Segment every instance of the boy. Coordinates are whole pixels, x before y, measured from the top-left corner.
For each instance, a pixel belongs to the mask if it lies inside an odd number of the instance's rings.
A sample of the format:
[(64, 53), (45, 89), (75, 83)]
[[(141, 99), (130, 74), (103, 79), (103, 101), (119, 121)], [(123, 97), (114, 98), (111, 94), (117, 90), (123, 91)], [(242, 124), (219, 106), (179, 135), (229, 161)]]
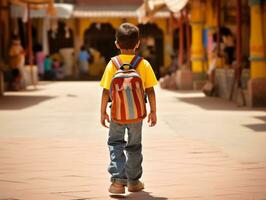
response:
[[(101, 103), (101, 124), (105, 127), (109, 128), (109, 134), (108, 143), (111, 161), (108, 170), (111, 175), (111, 181), (112, 183), (109, 188), (109, 193), (125, 193), (125, 186), (127, 186), (129, 192), (137, 192), (144, 189), (144, 184), (139, 181), (142, 174), (142, 152), (141, 154), (142, 147), (141, 143), (142, 125), (142, 119), (141, 121), (125, 124), (121, 124), (113, 119), (110, 120), (109, 116), (106, 111), (109, 98), (109, 92), (112, 79), (118, 69), (111, 60), (107, 65), (105, 71), (101, 80), (100, 85), (103, 89)], [(129, 23), (121, 24), (116, 33), (116, 38), (115, 45), (121, 52), (119, 59), (124, 63), (130, 63), (135, 56), (135, 50), (140, 46), (139, 31), (137, 27)], [(156, 111), (156, 102), (154, 89), (153, 87), (157, 84), (157, 80), (150, 64), (146, 60), (142, 59), (136, 67), (137, 72), (140, 76), (146, 94), (147, 94), (150, 106), (150, 112), (148, 116), (148, 123), (150, 123), (150, 127), (154, 126), (157, 122)], [(126, 142), (124, 138), (126, 129), (128, 134), (128, 141)], [(110, 122), (110, 128), (106, 125), (105, 121)], [(124, 153), (124, 149), (126, 151), (127, 159)]]

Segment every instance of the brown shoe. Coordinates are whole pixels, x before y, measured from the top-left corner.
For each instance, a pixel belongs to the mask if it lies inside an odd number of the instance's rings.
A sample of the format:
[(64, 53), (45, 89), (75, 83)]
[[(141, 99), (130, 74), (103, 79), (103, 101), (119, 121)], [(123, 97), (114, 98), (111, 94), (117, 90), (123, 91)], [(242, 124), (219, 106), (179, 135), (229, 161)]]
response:
[(125, 186), (122, 184), (116, 183), (112, 183), (109, 188), (109, 192), (115, 194), (124, 194), (125, 192)]
[(128, 191), (131, 192), (138, 192), (144, 189), (144, 183), (143, 183), (139, 181), (137, 183), (133, 184), (128, 184)]

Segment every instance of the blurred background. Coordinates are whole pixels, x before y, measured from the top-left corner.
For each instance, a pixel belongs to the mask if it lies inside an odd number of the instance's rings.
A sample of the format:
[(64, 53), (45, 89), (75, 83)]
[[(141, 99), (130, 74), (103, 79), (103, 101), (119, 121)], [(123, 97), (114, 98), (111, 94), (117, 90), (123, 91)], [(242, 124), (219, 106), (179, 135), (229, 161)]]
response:
[[(266, 194), (266, 16), (266, 0), (63, 0), (0, 0), (0, 200), (76, 200), (99, 199), (165, 200), (169, 199), (210, 200), (266, 200)], [(100, 107), (101, 91), (99, 81), (110, 58), (119, 53), (114, 44), (116, 30), (122, 22), (130, 22), (139, 27), (141, 44), (136, 53), (142, 56), (150, 62), (160, 84), (156, 89), (158, 122), (155, 128), (148, 127), (145, 119), (143, 125), (143, 162), (145, 190), (139, 193), (127, 193), (123, 196), (110, 196), (107, 190), (110, 183), (107, 171), (109, 156), (107, 144), (108, 130), (100, 125)]]
[[(242, 105), (254, 106), (259, 105), (265, 105), (266, 100), (264, 87), (266, 75), (265, 58), (266, 33), (265, 18), (265, 1), (253, 0), (236, 0), (232, 1), (216, 0), (129, 0), (125, 1), (115, 0), (109, 1), (101, 0), (95, 1), (81, 0), (1, 0), (0, 15), (1, 29), (0, 36), (1, 94), (5, 90), (17, 90), (32, 84), (36, 85), (38, 80), (99, 80), (104, 70), (106, 64), (118, 51), (114, 44), (116, 30), (121, 23), (128, 22), (138, 25), (141, 35), (141, 45), (137, 52), (151, 63), (162, 87), (169, 89), (203, 90), (206, 95), (223, 97), (237, 102)], [(18, 73), (24, 81), (22, 84), (14, 83)]]

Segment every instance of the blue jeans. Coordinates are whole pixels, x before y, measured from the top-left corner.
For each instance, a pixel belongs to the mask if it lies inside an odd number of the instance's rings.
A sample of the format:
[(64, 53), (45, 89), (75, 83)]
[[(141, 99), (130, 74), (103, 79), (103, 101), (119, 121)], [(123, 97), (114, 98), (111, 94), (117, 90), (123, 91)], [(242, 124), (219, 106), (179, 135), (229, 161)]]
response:
[[(111, 161), (108, 170), (111, 175), (111, 182), (119, 183), (124, 185), (137, 183), (140, 178), (142, 174), (142, 166), (141, 166), (143, 158), (141, 153), (142, 149), (141, 139), (142, 131), (142, 122), (135, 123), (131, 124), (120, 124), (113, 122), (110, 123), (108, 143), (110, 153), (110, 157)], [(127, 129), (128, 138), (125, 142), (125, 133)]]

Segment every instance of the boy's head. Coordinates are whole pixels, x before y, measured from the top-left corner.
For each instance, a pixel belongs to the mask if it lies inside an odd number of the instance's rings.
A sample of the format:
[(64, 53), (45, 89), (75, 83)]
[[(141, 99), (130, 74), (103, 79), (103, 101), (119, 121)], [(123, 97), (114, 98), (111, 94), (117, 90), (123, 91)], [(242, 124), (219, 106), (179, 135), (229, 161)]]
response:
[(134, 25), (130, 23), (124, 23), (120, 25), (116, 33), (116, 45), (119, 49), (132, 50), (138, 48), (140, 42), (139, 39), (139, 28)]

